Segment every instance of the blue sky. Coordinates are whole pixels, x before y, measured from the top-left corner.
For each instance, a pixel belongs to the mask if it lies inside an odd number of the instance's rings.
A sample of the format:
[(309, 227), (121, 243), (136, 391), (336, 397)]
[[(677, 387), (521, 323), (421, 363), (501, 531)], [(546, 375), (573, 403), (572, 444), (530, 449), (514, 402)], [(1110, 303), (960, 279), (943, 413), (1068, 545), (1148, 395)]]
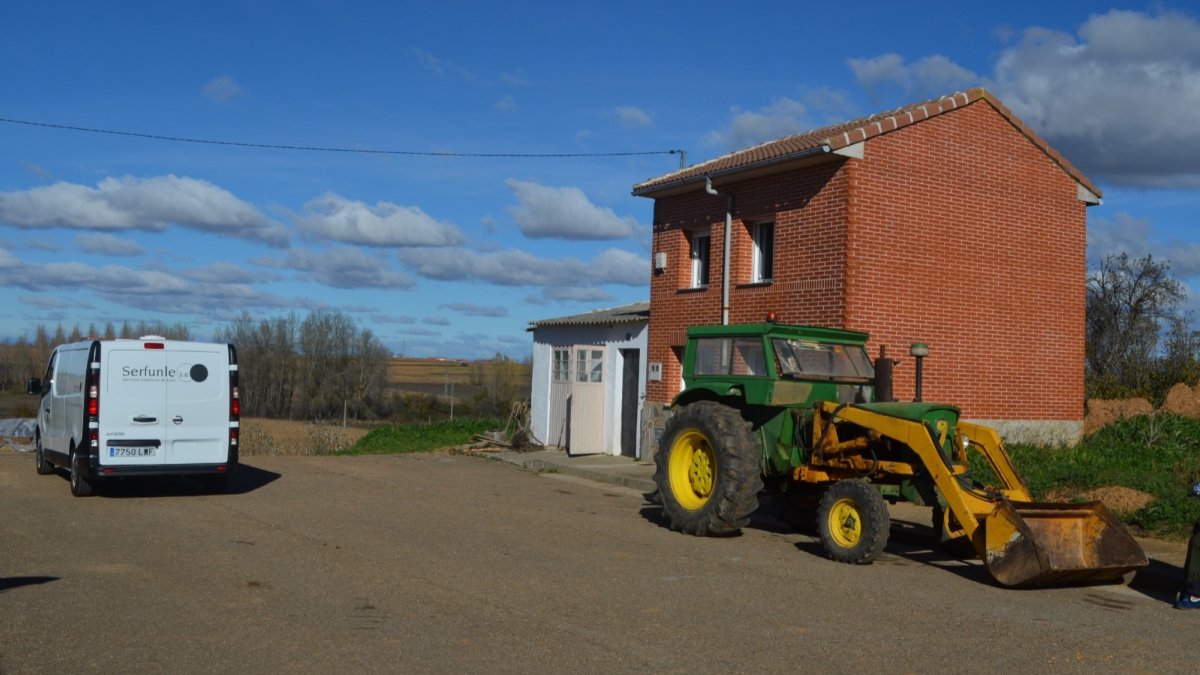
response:
[[(421, 153), (594, 155), (685, 150), (690, 164), (767, 140), (982, 84), (1102, 187), (1105, 205), (1089, 209), (1089, 257), (1120, 251), (1161, 256), (1200, 298), (1200, 11), (1180, 3), (925, 2), (918, 11), (903, 3), (741, 3), (533, 3), (365, 3), (347, 2), (67, 3), (7, 3), (0, 15), (0, 117), (19, 121), (242, 143)], [(28, 334), (36, 324), (155, 320), (189, 324), (201, 340), (243, 311), (262, 318), (317, 309), (342, 310), (401, 355), (473, 357), (529, 354), (528, 322), (647, 299), (652, 201), (630, 196), (631, 185), (679, 167), (678, 154), (541, 158), (445, 156), (289, 150), (175, 142), (0, 122), (0, 339)]]

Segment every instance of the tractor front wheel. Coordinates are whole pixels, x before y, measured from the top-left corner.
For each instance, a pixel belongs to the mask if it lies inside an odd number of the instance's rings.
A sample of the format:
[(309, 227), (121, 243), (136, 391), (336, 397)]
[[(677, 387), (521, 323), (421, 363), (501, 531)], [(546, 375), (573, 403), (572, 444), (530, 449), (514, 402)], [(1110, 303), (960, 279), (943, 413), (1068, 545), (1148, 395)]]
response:
[(758, 506), (758, 493), (762, 490), (761, 451), (749, 424), (737, 410), (713, 401), (700, 401), (684, 407), (668, 420), (656, 458), (655, 480), (666, 519), (671, 529), (700, 536), (735, 534), (749, 521), (749, 516)]
[(834, 484), (826, 490), (819, 503), (817, 521), (820, 539), (827, 556), (835, 561), (854, 564), (868, 564), (876, 559), (886, 544), (890, 528), (890, 521), (886, 504), (878, 491), (868, 483), (857, 480), (844, 480)]

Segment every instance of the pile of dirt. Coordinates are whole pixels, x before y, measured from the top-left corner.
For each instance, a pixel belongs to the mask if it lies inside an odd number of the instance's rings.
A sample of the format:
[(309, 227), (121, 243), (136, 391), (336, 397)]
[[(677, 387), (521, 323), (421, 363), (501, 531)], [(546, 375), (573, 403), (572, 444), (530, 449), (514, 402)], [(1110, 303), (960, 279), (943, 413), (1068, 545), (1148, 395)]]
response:
[[(1084, 435), (1090, 434), (1118, 420), (1154, 413), (1154, 409), (1150, 402), (1143, 398), (1112, 400), (1092, 399), (1087, 402), (1087, 412), (1084, 422)], [(1186, 387), (1187, 385), (1176, 385)]]
[(1119, 486), (1104, 486), (1079, 493), (1075, 493), (1065, 488), (1058, 487), (1050, 489), (1045, 495), (1045, 500), (1049, 502), (1067, 503), (1075, 501), (1091, 502), (1100, 500), (1108, 509), (1117, 514), (1129, 514), (1137, 511), (1153, 502), (1155, 497), (1147, 493), (1135, 489)]
[(1120, 514), (1127, 514), (1135, 512), (1155, 501), (1155, 496), (1135, 489), (1119, 486), (1106, 486), (1087, 491), (1081, 495), (1086, 501), (1102, 501), (1112, 512)]
[(1160, 411), (1177, 414), (1200, 420), (1200, 384), (1195, 389), (1182, 383), (1178, 383), (1170, 389)]

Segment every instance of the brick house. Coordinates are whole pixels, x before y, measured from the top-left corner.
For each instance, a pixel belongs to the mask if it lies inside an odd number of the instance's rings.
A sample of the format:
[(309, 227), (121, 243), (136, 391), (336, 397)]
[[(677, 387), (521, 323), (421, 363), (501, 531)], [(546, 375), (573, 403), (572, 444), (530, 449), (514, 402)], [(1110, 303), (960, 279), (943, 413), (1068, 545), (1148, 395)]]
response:
[(915, 370), (907, 348), (916, 341), (930, 345), (924, 364), (923, 399), (960, 405), (965, 418), (995, 426), (1009, 439), (1073, 443), (1081, 435), (1083, 414), (1086, 207), (1100, 203), (1100, 190), (983, 88), (972, 90), (744, 149), (637, 184), (632, 194), (655, 199), (648, 358), (650, 370), (643, 424), (658, 425), (663, 409), (681, 387), (681, 359), (686, 327), (691, 324), (760, 322), (773, 310), (781, 322), (839, 327), (870, 332), (872, 356), (883, 344), (900, 363), (894, 375), (897, 399), (912, 399)]

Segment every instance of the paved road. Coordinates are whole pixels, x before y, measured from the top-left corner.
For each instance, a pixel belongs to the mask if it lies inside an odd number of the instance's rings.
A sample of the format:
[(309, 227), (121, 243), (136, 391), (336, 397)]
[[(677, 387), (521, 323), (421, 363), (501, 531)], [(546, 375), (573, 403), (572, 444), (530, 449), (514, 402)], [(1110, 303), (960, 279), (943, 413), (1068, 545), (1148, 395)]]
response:
[(633, 491), (554, 474), (538, 475), (486, 459), (443, 455), (340, 458), (254, 458), (227, 495), (203, 495), (188, 481), (130, 487), (89, 499), (71, 498), (65, 478), (35, 476), (31, 456), (0, 453), (0, 672), (731, 672), (935, 672), (1096, 671), (1193, 672), (1200, 615), (1169, 608), (1167, 581), (1179, 572), (1161, 562), (1131, 587), (1118, 585), (1018, 591), (994, 587), (978, 563), (956, 561), (923, 546), (924, 529), (897, 521), (886, 555), (871, 566), (852, 567), (826, 561), (811, 535), (792, 532), (770, 516), (758, 517), (743, 537), (704, 540), (669, 532), (659, 524), (657, 511)]

